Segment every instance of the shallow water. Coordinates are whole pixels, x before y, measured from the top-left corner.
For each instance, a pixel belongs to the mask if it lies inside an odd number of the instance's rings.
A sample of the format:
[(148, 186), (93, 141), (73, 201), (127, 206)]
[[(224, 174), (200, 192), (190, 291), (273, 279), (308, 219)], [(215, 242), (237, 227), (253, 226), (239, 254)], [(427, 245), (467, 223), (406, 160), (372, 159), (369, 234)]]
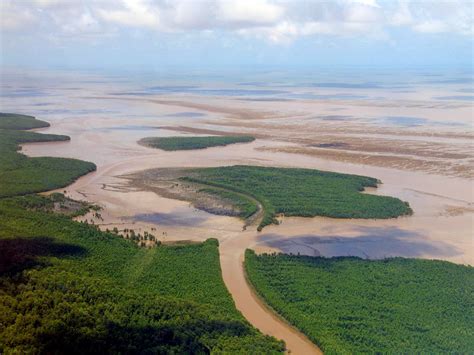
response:
[(191, 227), (196, 227), (201, 225), (205, 222), (209, 220), (210, 215), (202, 211), (196, 210), (191, 210), (183, 206), (175, 209), (170, 212), (164, 213), (138, 214), (133, 217), (133, 220), (139, 222), (144, 222), (158, 225), (164, 227), (174, 227), (178, 226)]
[(283, 95), (290, 94), (290, 92), (281, 90), (243, 89), (231, 89), (227, 88), (215, 89), (209, 89), (191, 86), (159, 86), (157, 87), (151, 87), (136, 91), (114, 92), (110, 93), (111, 95), (126, 96), (149, 96), (156, 95), (179, 94), (207, 95), (212, 96), (264, 96)]
[(435, 100), (453, 100), (470, 101), (474, 101), (474, 96), (470, 95), (452, 95), (450, 96), (442, 96), (434, 97)]
[[(328, 257), (341, 256), (356, 256), (362, 258), (378, 259), (402, 255), (406, 257), (421, 257), (428, 255), (438, 258), (456, 257), (459, 253), (456, 248), (446, 243), (427, 240), (422, 233), (403, 229), (396, 226), (381, 227), (377, 226), (370, 227), (366, 226), (354, 225), (353, 228), (347, 228), (338, 232), (306, 235), (298, 235), (285, 238), (277, 234), (264, 234), (259, 237), (260, 244), (289, 253)], [(348, 231), (353, 235), (347, 236)]]
[(202, 117), (206, 116), (206, 114), (199, 112), (179, 112), (175, 113), (172, 113), (165, 115), (166, 117), (185, 118), (189, 118)]
[(401, 116), (392, 116), (388, 117), (379, 119), (383, 122), (399, 126), (412, 127), (427, 125), (442, 126), (462, 126), (466, 124), (458, 122), (440, 121), (431, 121), (426, 118), (417, 117)]

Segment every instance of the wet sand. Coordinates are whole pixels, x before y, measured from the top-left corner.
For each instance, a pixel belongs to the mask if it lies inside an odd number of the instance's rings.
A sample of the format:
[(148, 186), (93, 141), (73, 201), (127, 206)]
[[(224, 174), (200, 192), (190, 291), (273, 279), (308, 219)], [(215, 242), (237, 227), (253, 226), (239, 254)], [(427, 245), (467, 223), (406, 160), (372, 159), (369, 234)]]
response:
[[(260, 252), (279, 251), (323, 256), (356, 255), (365, 258), (379, 258), (397, 256), (443, 259), (458, 263), (474, 265), (474, 196), (472, 176), (472, 104), (455, 101), (432, 102), (429, 98), (441, 93), (425, 91), (414, 99), (408, 93), (377, 100), (329, 100), (253, 101), (234, 98), (187, 96), (148, 97), (144, 98), (107, 95), (101, 86), (101, 90), (82, 89), (67, 102), (54, 104), (81, 107), (80, 103), (100, 113), (38, 115), (39, 119), (49, 120), (52, 126), (42, 132), (71, 135), (71, 142), (23, 145), (23, 153), (32, 156), (51, 156), (72, 157), (92, 161), (98, 165), (97, 172), (85, 176), (65, 189), (70, 197), (87, 200), (103, 206), (103, 221), (95, 220), (104, 228), (131, 228), (141, 231), (147, 230), (165, 242), (183, 240), (201, 241), (213, 236), (219, 240), (223, 278), (238, 308), (249, 321), (265, 333), (284, 339), (292, 353), (303, 354), (318, 350), (304, 338), (262, 306), (246, 282), (242, 266), (242, 259), (246, 248), (253, 248)], [(243, 222), (235, 217), (218, 216), (197, 210), (188, 203), (159, 196), (151, 191), (137, 189), (120, 176), (154, 168), (223, 166), (237, 164), (311, 168), (372, 176), (384, 181), (378, 188), (366, 192), (394, 196), (409, 202), (415, 215), (391, 220), (345, 220), (325, 218), (282, 218), (282, 225), (268, 226), (260, 233), (250, 229), (242, 232)], [(205, 134), (211, 131), (215, 134), (224, 133), (254, 134), (259, 138), (253, 143), (194, 151), (166, 152), (141, 146), (136, 143), (142, 137), (196, 133)], [(377, 117), (387, 116), (426, 117), (429, 121), (422, 126), (404, 127), (380, 122)], [(438, 125), (448, 116), (458, 118), (454, 125)], [(396, 164), (389, 158), (362, 158), (381, 155), (400, 158)], [(116, 114), (99, 111), (110, 107), (120, 112)], [(359, 158), (343, 158), (345, 154), (357, 154)], [(331, 153), (308, 154), (308, 150)], [(420, 164), (409, 164), (409, 160), (418, 160)], [(198, 116), (181, 115), (191, 111)]]

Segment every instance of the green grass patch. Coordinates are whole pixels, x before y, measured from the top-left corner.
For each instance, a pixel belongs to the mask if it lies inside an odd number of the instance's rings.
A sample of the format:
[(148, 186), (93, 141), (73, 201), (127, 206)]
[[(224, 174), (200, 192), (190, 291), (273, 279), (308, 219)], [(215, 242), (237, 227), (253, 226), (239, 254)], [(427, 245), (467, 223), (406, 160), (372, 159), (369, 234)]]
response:
[[(0, 129), (0, 197), (5, 197), (50, 190), (66, 186), (79, 177), (95, 170), (96, 166), (92, 163), (74, 159), (44, 157), (30, 158), (18, 152), (19, 144), (33, 142), (44, 142), (67, 141), (71, 138), (63, 135), (41, 134), (35, 132), (23, 131), (23, 129), (36, 128), (43, 125), (44, 121), (37, 121), (29, 116), (21, 116), (21, 119), (15, 120), (13, 124), (7, 122), (13, 122), (10, 118), (6, 119), (0, 115), (0, 124), (10, 129)], [(5, 117), (11, 117), (10, 113)]]
[(353, 257), (330, 258), (283, 255), (258, 255), (247, 249), (245, 263), (246, 271), (249, 279), (263, 299), (284, 318), (303, 332), (327, 354), (380, 353), (472, 353), (474, 349), (474, 316), (473, 312), (474, 280), (474, 268), (442, 261), (397, 258), (382, 260), (365, 260)]
[(392, 218), (412, 213), (408, 204), (396, 198), (384, 196), (379, 196), (361, 193), (365, 187), (377, 187), (378, 180), (368, 177), (335, 173), (309, 169), (275, 168), (248, 166), (230, 166), (226, 167), (190, 169), (186, 171), (187, 176), (181, 178), (188, 181), (228, 190), (249, 196), (259, 201), (264, 209), (264, 216), (258, 230), (271, 223), (276, 223), (275, 215), (311, 217), (316, 216), (322, 216), (338, 218)]
[(258, 332), (237, 311), (221, 277), (217, 240), (211, 240), (197, 244), (142, 248), (111, 233), (102, 232), (89, 225), (72, 221), (66, 216), (34, 209), (25, 209), (24, 206), (49, 206), (50, 200), (36, 196), (31, 202), (29, 196), (0, 199), (0, 353), (207, 353), (211, 352), (254, 353), (278, 353), (283, 351), (282, 343)]
[(251, 142), (255, 140), (255, 138), (250, 136), (216, 136), (194, 137), (179, 136), (175, 137), (149, 137), (141, 139), (139, 143), (143, 145), (168, 151), (202, 149), (210, 147), (225, 146), (230, 144)]

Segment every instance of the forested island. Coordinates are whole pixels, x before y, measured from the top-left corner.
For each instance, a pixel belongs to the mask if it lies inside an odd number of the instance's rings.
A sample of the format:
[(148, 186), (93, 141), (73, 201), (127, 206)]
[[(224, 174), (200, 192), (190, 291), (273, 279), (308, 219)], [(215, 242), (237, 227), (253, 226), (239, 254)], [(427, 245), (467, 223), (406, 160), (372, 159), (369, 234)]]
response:
[(256, 139), (251, 136), (234, 136), (230, 135), (228, 136), (201, 136), (191, 137), (187, 136), (165, 137), (148, 137), (141, 139), (138, 143), (142, 145), (167, 151), (204, 149), (211, 147), (224, 146), (239, 143), (246, 143), (254, 141)]
[[(244, 208), (244, 215), (259, 208), (263, 209), (262, 217), (258, 227), (259, 231), (271, 223), (277, 223), (276, 215), (308, 217), (321, 216), (337, 218), (394, 218), (413, 213), (408, 204), (396, 198), (361, 193), (367, 187), (377, 187), (378, 183), (377, 179), (369, 177), (336, 173), (310, 169), (261, 167), (255, 166), (228, 166), (226, 167), (187, 169), (180, 173), (182, 181), (209, 186), (204, 191), (211, 192), (217, 195), (226, 194), (226, 198), (234, 200), (236, 204), (242, 205), (242, 199), (247, 197), (247, 204)], [(258, 206), (250, 207), (251, 203)]]

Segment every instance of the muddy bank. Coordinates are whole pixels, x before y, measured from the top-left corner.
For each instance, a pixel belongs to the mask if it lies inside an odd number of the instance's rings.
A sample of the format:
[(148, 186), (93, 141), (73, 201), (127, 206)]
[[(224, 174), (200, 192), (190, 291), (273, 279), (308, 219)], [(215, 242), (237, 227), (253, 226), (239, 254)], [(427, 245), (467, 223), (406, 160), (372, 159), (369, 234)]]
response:
[(217, 215), (238, 217), (242, 211), (229, 200), (215, 194), (208, 193), (204, 190), (209, 186), (187, 181), (180, 180), (181, 178), (192, 175), (191, 169), (187, 168), (163, 168), (159, 169), (152, 169), (132, 174), (123, 175), (119, 176), (126, 181), (129, 188), (141, 191), (151, 191), (163, 197), (189, 202), (194, 208)]

